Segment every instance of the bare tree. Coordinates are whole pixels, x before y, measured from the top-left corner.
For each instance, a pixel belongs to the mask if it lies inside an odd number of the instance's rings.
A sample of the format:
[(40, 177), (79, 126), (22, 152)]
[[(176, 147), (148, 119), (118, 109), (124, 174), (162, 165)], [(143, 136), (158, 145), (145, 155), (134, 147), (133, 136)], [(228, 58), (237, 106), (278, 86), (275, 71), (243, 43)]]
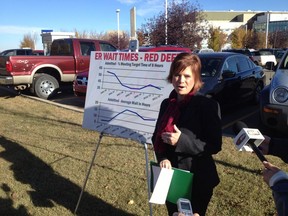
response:
[(81, 32), (76, 29), (74, 30), (76, 38), (86, 38), (102, 40), (108, 41), (113, 44), (120, 50), (126, 49), (128, 48), (129, 40), (129, 33), (126, 31), (121, 31), (119, 35), (119, 41), (120, 47), (118, 47), (118, 33), (117, 31), (113, 31), (104, 33), (98, 33), (94, 31), (89, 32), (84, 30), (84, 31)]
[(119, 48), (118, 45), (118, 32), (114, 31), (106, 35), (106, 40), (115, 45), (119, 50), (123, 50), (128, 48), (129, 44), (129, 33), (126, 31), (121, 31), (121, 33), (119, 35)]
[(288, 47), (288, 30), (284, 30), (280, 31), (276, 31), (272, 33), (269, 34), (269, 42), (271, 47), (276, 48), (284, 48)]

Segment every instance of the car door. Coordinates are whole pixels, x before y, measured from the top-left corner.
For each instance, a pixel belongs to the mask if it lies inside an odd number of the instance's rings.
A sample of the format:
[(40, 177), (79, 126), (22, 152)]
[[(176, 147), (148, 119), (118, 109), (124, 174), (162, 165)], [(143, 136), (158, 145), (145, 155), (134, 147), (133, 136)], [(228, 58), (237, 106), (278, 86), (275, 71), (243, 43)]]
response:
[(257, 68), (253, 67), (250, 66), (255, 64), (249, 64), (249, 60), (250, 61), (246, 56), (238, 55), (237, 58), (238, 75), (237, 76), (240, 82), (239, 81), (238, 98), (240, 103), (243, 100), (245, 100), (252, 95), (253, 95), (255, 87), (256, 87), (255, 77), (256, 69)]
[(223, 65), (222, 72), (221, 84), (222, 88), (221, 94), (217, 96), (220, 103), (225, 104), (233, 104), (238, 100), (239, 96), (240, 81), (239, 78), (237, 62), (237, 59), (235, 55), (228, 57), (225, 61)]
[(96, 51), (96, 49), (95, 45), (93, 41), (81, 41), (80, 39), (79, 44), (80, 52), (78, 57), (77, 58), (77, 67), (76, 69), (77, 73), (82, 72), (88, 71), (89, 70), (90, 60), (90, 55), (91, 51)]

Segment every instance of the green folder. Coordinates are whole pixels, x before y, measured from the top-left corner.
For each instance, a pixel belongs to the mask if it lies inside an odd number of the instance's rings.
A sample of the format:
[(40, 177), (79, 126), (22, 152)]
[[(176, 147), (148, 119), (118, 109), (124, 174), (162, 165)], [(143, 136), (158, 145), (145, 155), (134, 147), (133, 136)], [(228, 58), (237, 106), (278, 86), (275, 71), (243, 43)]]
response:
[[(172, 203), (177, 204), (177, 200), (180, 198), (185, 198), (191, 200), (191, 195), (193, 179), (193, 173), (189, 172), (188, 171), (175, 168), (172, 168), (174, 171), (170, 185), (166, 200)], [(154, 176), (152, 170), (152, 166), (159, 166), (158, 164), (152, 161), (150, 162), (151, 178), (151, 192), (153, 192), (153, 184)]]

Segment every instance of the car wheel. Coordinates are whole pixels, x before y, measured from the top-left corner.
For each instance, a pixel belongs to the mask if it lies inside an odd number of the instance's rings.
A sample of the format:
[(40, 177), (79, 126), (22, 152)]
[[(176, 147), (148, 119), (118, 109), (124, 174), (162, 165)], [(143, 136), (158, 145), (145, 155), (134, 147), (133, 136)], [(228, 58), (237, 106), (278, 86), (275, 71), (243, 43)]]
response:
[(53, 96), (53, 94), (55, 94), (57, 89), (59, 88), (59, 82), (53, 76), (46, 74), (42, 74), (37, 76), (36, 76), (34, 80), (33, 85), (34, 94), (40, 98), (47, 99)]
[(259, 105), (260, 99), (260, 94), (263, 88), (263, 85), (259, 83), (260, 84), (257, 84), (256, 88), (255, 88), (252, 100), (252, 103), (257, 105), (258, 103)]

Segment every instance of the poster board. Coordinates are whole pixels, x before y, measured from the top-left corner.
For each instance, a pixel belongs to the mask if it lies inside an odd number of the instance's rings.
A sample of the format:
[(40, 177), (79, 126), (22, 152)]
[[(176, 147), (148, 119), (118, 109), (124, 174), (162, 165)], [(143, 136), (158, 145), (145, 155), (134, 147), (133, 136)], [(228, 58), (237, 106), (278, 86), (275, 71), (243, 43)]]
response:
[(168, 97), (173, 88), (171, 84), (167, 82), (167, 78), (171, 63), (178, 53), (172, 52), (117, 52), (98, 52), (91, 52), (91, 54), (88, 83), (83, 120), (83, 128), (134, 140), (143, 143), (151, 144), (151, 139), (157, 119), (160, 106), (162, 100)]

